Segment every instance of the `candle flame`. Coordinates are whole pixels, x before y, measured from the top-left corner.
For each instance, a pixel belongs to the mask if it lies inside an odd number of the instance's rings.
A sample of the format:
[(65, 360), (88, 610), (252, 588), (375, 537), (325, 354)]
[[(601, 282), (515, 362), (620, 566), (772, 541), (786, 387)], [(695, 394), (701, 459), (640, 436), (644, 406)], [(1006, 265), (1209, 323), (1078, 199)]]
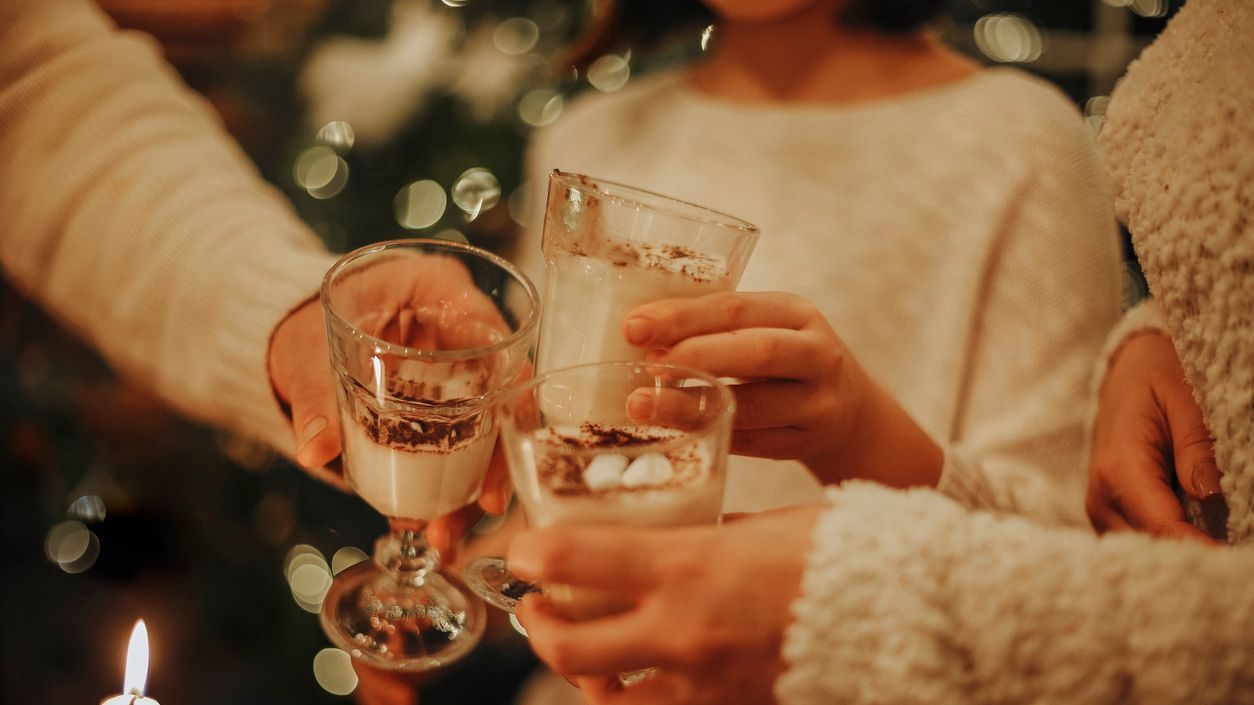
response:
[(146, 683), (149, 661), (149, 644), (147, 631), (143, 619), (138, 619), (131, 634), (127, 652), (123, 694), (143, 696)]

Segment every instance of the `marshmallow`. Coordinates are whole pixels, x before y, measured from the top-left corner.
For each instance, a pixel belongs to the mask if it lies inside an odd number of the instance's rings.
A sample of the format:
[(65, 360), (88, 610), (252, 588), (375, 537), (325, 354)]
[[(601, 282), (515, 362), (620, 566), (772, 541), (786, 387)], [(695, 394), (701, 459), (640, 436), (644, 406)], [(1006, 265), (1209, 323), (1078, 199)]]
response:
[(583, 471), (582, 477), (585, 484), (589, 489), (597, 491), (615, 488), (622, 485), (624, 473), (628, 466), (628, 459), (621, 455), (609, 453), (596, 456)]
[(664, 455), (654, 452), (642, 454), (632, 462), (623, 473), (621, 480), (623, 485), (630, 488), (664, 484), (674, 476), (674, 469), (671, 463)]

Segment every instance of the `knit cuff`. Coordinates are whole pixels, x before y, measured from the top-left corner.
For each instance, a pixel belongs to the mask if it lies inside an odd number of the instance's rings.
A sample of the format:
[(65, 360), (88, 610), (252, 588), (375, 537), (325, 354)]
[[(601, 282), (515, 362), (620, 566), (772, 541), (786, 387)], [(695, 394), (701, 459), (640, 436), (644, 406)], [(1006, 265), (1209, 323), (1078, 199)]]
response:
[(927, 490), (893, 491), (867, 482), (849, 482), (827, 492), (834, 506), (817, 521), (799, 598), (792, 606), (794, 621), (785, 634), (782, 654), (789, 667), (776, 683), (776, 695), (781, 705), (839, 702), (843, 704), (964, 702), (953, 673), (963, 671), (960, 652), (944, 644), (952, 629), (946, 609), (939, 601), (949, 567), (936, 540), (958, 530), (965, 513), (956, 505)]
[(966, 507), (976, 509), (999, 509), (995, 491), (989, 484), (986, 477), (978, 466), (965, 461), (955, 449), (945, 446), (943, 465), (936, 489), (941, 493)]
[(274, 328), (296, 308), (308, 302), (317, 293), (323, 277), (337, 257), (315, 248), (298, 249), (289, 247), (276, 248), (273, 257), (262, 254), (241, 263), (231, 274), (232, 283), (223, 288), (231, 294), (217, 307), (217, 340), (220, 350), (208, 377), (221, 392), (220, 399), (229, 400), (231, 418), (220, 420), (238, 432), (264, 441), (290, 457), (295, 455), (295, 442), (290, 422), (274, 395), (268, 369), (269, 344)]

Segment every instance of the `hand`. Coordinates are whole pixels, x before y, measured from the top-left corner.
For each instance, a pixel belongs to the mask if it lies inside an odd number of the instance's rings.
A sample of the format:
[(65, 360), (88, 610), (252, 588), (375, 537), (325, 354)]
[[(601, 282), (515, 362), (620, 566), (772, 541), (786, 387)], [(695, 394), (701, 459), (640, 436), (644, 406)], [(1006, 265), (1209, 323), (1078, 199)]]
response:
[[(784, 634), (792, 619), (789, 607), (799, 594), (813, 525), (827, 504), (783, 509), (715, 526), (674, 528), (582, 527), (566, 526), (526, 531), (515, 539), (507, 556), (511, 570), (524, 580), (571, 585), (613, 593), (634, 606), (621, 614), (583, 622), (571, 622), (561, 617), (541, 595), (527, 595), (516, 614), (528, 632), (530, 644), (539, 657), (582, 688), (586, 702), (596, 705), (637, 703), (653, 705), (691, 704), (746, 705), (773, 703), (772, 686), (785, 667), (780, 652)], [(651, 667), (659, 668), (655, 677), (629, 686), (621, 687), (615, 674)]]
[[(341, 443), (334, 378), (331, 369), (326, 327), (320, 300), (314, 299), (295, 310), (276, 327), (271, 340), (268, 364), (271, 380), (278, 397), (290, 406), (297, 447), (295, 460), (313, 476), (346, 491), (347, 484), (337, 467)], [(412, 346), (467, 347), (482, 340), (444, 340), (433, 337), (432, 327), (422, 325), (420, 313), (434, 308), (468, 316), (483, 325), (458, 328), (473, 331), (476, 336), (499, 334), (505, 325), (494, 305), (475, 288), (467, 270), (448, 258), (431, 256), (384, 263), (364, 272), (358, 284), (378, 309), (392, 312), (380, 318), (373, 334), (388, 341)], [(494, 453), (477, 506), (496, 515), (504, 511), (509, 502), (509, 484), (499, 447)], [(433, 523), (427, 533), (432, 544), (446, 554), (455, 546), (457, 537), (481, 515), (475, 507), (465, 508)]]
[(1137, 334), (1125, 342), (1112, 361), (1100, 393), (1086, 504), (1087, 513), (1097, 531), (1137, 530), (1164, 537), (1185, 537), (1213, 544), (1212, 539), (1189, 523), (1172, 487), (1173, 477), (1188, 495), (1198, 500), (1216, 501), (1221, 494), (1211, 438), (1170, 339), (1159, 333)]
[(637, 307), (626, 316), (623, 334), (632, 346), (649, 349), (648, 361), (695, 367), (713, 375), (746, 380), (733, 386), (737, 406), (731, 451), (745, 455), (802, 460), (824, 483), (855, 477), (871, 478), (895, 486), (936, 483), (943, 459), (942, 451), (863, 370), (815, 306), (797, 296), (783, 293), (718, 293), (695, 298), (659, 300)]

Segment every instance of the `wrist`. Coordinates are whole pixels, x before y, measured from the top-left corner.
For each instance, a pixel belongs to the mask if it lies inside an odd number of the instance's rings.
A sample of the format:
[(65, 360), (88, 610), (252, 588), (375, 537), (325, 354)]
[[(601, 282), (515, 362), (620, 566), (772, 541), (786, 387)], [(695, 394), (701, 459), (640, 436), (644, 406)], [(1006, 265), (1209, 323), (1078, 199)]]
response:
[(844, 439), (839, 448), (822, 454), (819, 458), (804, 461), (826, 485), (853, 478), (869, 479), (892, 487), (934, 486), (938, 483), (944, 459), (943, 449), (918, 425), (890, 394), (872, 380), (867, 380), (866, 393), (851, 416)]

